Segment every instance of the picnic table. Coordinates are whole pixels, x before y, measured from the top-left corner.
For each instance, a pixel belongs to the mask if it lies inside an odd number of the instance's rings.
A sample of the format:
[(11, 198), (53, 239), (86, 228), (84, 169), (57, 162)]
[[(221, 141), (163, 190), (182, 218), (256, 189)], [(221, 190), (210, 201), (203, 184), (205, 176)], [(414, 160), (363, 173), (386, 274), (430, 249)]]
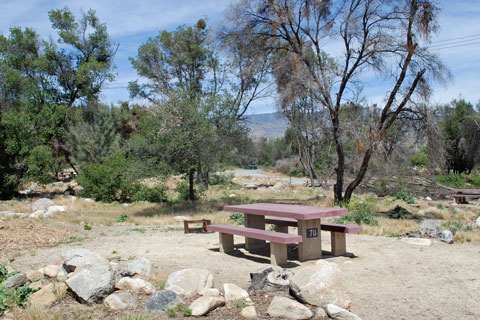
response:
[[(300, 261), (322, 258), (321, 235), (321, 219), (323, 218), (346, 215), (348, 209), (285, 204), (265, 203), (257, 203), (255, 204), (225, 206), (224, 211), (243, 213), (246, 228), (265, 230), (265, 224), (266, 216), (295, 219), (298, 229), (298, 235), (301, 236), (301, 241), (298, 241), (298, 256)], [(247, 250), (264, 247), (265, 245), (265, 240), (254, 238), (250, 238), (246, 235), (245, 242), (245, 246)]]
[(466, 198), (471, 198), (476, 199), (480, 198), (480, 189), (451, 189), (450, 192), (450, 196), (454, 198), (456, 203), (463, 204), (467, 203)]

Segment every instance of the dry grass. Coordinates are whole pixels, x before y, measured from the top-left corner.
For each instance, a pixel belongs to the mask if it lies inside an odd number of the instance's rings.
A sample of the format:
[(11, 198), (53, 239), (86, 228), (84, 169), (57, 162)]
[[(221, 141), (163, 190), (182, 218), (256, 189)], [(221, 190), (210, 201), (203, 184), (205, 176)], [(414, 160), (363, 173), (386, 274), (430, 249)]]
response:
[(14, 320), (60, 320), (63, 318), (61, 314), (56, 312), (53, 312), (37, 306), (28, 306), (28, 308), (22, 309), (18, 307), (14, 308), (11, 312)]

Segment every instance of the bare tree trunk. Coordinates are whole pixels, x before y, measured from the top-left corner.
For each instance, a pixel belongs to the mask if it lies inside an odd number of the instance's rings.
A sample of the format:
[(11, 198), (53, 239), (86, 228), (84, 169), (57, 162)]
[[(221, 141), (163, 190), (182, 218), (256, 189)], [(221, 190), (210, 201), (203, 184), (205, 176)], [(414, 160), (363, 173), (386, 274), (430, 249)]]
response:
[(189, 200), (193, 201), (195, 200), (194, 185), (194, 169), (190, 169), (189, 174)]
[(340, 139), (340, 127), (339, 123), (338, 112), (335, 112), (332, 117), (333, 131), (333, 135), (336, 148), (337, 158), (337, 167), (335, 168), (336, 176), (336, 182), (334, 186), (334, 199), (335, 203), (339, 203), (344, 201), (343, 194), (344, 173), (345, 169), (345, 157), (342, 143)]

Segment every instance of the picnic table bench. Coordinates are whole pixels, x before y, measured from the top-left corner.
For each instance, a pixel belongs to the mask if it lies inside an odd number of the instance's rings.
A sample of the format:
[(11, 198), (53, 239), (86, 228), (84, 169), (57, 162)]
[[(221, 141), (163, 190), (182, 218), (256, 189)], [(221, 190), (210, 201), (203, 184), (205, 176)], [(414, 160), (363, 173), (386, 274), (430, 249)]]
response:
[(459, 204), (465, 204), (467, 203), (466, 198), (469, 198), (476, 199), (480, 198), (480, 189), (451, 189), (450, 192), (449, 196), (454, 198), (455, 202)]
[[(335, 256), (345, 255), (346, 251), (346, 233), (356, 233), (364, 231), (361, 226), (353, 225), (348, 225), (329, 223), (321, 223), (321, 230), (331, 232), (331, 254)], [(288, 218), (277, 218), (265, 217), (265, 223), (271, 224), (275, 225), (275, 230), (279, 232), (283, 232), (288, 233), (288, 226), (297, 227), (298, 225), (298, 221), (294, 219)]]
[(285, 233), (264, 230), (253, 228), (242, 227), (222, 224), (215, 225), (207, 225), (207, 230), (219, 232), (220, 250), (223, 253), (227, 253), (234, 250), (234, 242), (233, 235), (245, 236), (246, 237), (270, 242), (270, 249), (271, 263), (274, 265), (283, 265), (287, 264), (287, 245), (291, 243), (297, 243), (302, 242), (302, 236)]

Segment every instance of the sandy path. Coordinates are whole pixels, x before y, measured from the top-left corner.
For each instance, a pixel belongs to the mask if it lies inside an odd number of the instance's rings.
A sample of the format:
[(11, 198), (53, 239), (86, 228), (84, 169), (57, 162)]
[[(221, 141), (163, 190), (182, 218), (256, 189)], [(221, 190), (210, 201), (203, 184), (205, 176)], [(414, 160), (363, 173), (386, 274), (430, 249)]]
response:
[[(347, 249), (356, 254), (357, 258), (339, 257), (335, 258), (327, 257), (328, 261), (337, 263), (345, 274), (345, 283), (352, 299), (352, 311), (365, 319), (480, 319), (480, 305), (477, 300), (480, 295), (480, 244), (458, 244), (450, 245), (438, 242), (429, 247), (420, 247), (407, 244), (393, 238), (379, 237), (363, 235), (347, 235)], [(41, 249), (26, 251), (12, 262), (12, 266), (19, 270), (41, 267), (60, 259), (60, 249), (78, 245), (99, 253), (108, 259), (119, 256), (124, 260), (142, 257), (150, 259), (157, 268), (157, 273), (167, 274), (180, 269), (192, 267), (208, 269), (215, 275), (215, 286), (220, 287), (225, 282), (233, 282), (246, 288), (249, 283), (249, 272), (269, 266), (269, 258), (261, 255), (251, 255), (242, 250), (234, 255), (225, 255), (215, 251), (218, 247), (218, 234), (185, 234), (181, 231), (167, 231), (158, 227), (114, 226), (110, 227), (94, 227), (91, 231), (77, 230), (78, 235), (87, 238), (79, 243)], [(325, 249), (329, 251), (329, 236), (326, 232), (321, 238)], [(293, 270), (301, 263), (293, 260)], [(243, 238), (236, 238), (236, 242), (243, 243)], [(314, 260), (302, 264), (314, 264)]]

